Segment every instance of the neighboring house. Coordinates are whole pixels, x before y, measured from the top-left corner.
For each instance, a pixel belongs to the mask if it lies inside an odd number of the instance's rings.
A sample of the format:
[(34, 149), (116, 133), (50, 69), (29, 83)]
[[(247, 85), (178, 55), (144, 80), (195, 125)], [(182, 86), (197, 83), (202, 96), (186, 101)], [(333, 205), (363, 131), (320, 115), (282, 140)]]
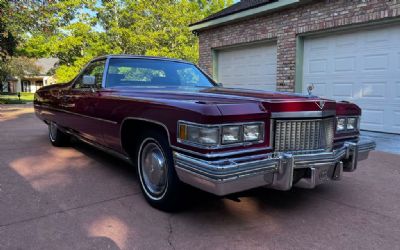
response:
[(17, 77), (10, 77), (6, 80), (6, 84), (3, 84), (3, 92), (17, 93), (18, 92), (29, 92), (34, 93), (38, 89), (43, 86), (53, 84), (56, 82), (54, 77), (51, 75), (49, 75), (51, 70), (57, 66), (59, 60), (56, 58), (41, 58), (36, 60), (36, 65), (40, 67), (40, 71), (38, 75), (31, 75), (27, 74), (27, 75), (21, 78)]
[(291, 91), (307, 93), (307, 87), (313, 83), (315, 87), (313, 94), (319, 95), (338, 100), (348, 100), (358, 104), (363, 108), (362, 128), (368, 130), (400, 133), (400, 0), (319, 1), (287, 0), (243, 0), (192, 25), (191, 30), (199, 35), (200, 66), (206, 70), (226, 86), (267, 90)]

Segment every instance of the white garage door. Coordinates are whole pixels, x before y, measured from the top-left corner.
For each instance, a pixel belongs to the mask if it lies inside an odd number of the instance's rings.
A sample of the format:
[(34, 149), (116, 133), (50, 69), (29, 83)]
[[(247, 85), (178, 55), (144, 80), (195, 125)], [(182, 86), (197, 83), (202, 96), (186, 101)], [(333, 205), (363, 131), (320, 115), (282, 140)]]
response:
[(217, 69), (218, 81), (222, 83), (226, 87), (246, 88), (250, 89), (269, 90), (276, 90), (276, 71), (277, 53), (276, 44), (270, 44), (268, 45), (264, 45), (250, 46), (218, 51), (217, 58)]
[(361, 30), (343, 34), (337, 34), (325, 37), (305, 39), (304, 44), (303, 90), (306, 94), (308, 84), (314, 84), (315, 88), (313, 94), (319, 95), (338, 100), (347, 100), (358, 104), (363, 110), (361, 129), (395, 133), (400, 133), (400, 26), (390, 26), (377, 29)]

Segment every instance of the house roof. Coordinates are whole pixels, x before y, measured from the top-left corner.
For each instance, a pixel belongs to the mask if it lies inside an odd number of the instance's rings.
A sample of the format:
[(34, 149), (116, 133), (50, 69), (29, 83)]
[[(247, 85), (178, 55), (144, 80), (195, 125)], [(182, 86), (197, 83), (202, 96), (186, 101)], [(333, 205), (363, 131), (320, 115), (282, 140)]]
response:
[(235, 21), (243, 19), (251, 18), (258, 15), (262, 15), (284, 9), (292, 7), (299, 4), (308, 2), (313, 0), (241, 0), (241, 1), (228, 7), (197, 22), (189, 25), (190, 29), (194, 32), (216, 26), (222, 25), (226, 23)]
[(47, 75), (49, 71), (53, 68), (58, 64), (59, 60), (58, 58), (40, 58), (36, 60), (35, 64), (40, 67), (40, 75)]
[(279, 0), (242, 0), (230, 6), (205, 18), (198, 22), (192, 24), (189, 26), (192, 26), (216, 19), (236, 13), (246, 10), (258, 7), (262, 5), (270, 4), (270, 3), (278, 1)]

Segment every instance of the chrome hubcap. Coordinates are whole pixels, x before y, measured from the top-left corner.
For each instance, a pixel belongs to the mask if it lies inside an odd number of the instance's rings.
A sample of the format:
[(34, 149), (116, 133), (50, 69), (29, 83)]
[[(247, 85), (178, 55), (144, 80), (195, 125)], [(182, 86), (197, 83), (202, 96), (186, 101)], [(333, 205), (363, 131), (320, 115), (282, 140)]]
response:
[(50, 138), (53, 142), (54, 141), (57, 135), (57, 128), (55, 123), (51, 122), (49, 127), (50, 129)]
[(161, 196), (164, 192), (167, 186), (167, 173), (166, 160), (162, 151), (160, 147), (156, 143), (150, 142), (145, 145), (142, 151), (140, 162), (141, 162), (141, 170), (145, 187), (151, 194), (150, 195), (157, 197)]

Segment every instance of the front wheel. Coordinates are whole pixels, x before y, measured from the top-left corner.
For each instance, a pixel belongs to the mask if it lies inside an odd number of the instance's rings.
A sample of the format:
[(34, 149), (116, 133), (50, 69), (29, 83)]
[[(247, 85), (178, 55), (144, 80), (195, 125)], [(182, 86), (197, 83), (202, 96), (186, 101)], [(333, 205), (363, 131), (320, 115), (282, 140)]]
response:
[(49, 128), (49, 139), (53, 146), (59, 147), (67, 145), (67, 144), (69, 141), (69, 136), (60, 130), (54, 122), (50, 122), (48, 126)]
[(178, 209), (178, 204), (181, 197), (181, 183), (176, 174), (174, 167), (172, 153), (167, 140), (166, 137), (155, 131), (151, 133), (144, 133), (140, 141), (137, 154), (137, 170), (139, 177), (142, 191), (147, 201), (154, 207), (166, 211), (173, 211)]

